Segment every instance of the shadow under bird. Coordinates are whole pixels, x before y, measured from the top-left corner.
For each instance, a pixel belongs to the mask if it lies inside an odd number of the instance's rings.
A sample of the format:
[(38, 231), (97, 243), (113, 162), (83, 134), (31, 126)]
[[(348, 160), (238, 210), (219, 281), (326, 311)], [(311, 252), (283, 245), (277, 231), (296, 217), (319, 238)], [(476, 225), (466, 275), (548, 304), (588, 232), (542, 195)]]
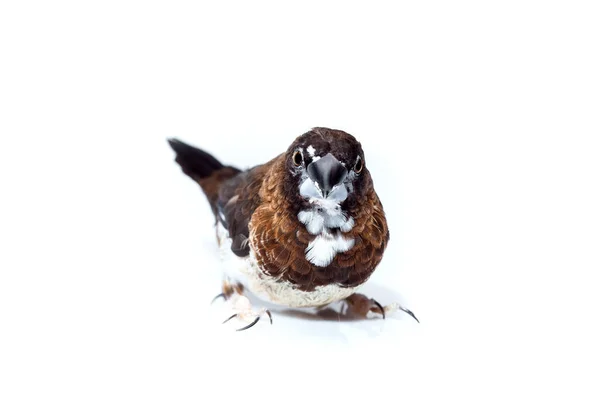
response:
[(223, 164), (206, 152), (175, 139), (168, 139), (183, 172), (199, 184), (208, 199), (216, 220), (217, 239), (224, 259), (224, 279), (221, 293), (216, 298), (222, 297), (231, 302), (236, 313), (230, 317), (250, 322), (243, 330), (255, 325), (263, 314), (267, 314), (272, 324), (272, 314), (266, 309), (254, 310), (244, 291), (248, 290), (258, 297), (268, 302), (289, 307), (319, 307), (344, 300), (348, 311), (366, 318), (369, 312), (380, 314), (384, 319), (386, 314), (400, 309), (419, 321), (412, 312), (396, 303), (385, 306), (356, 292), (368, 279), (381, 261), (389, 239), (389, 231), (382, 205), (374, 189), (361, 144), (351, 135), (343, 131), (324, 128), (315, 128), (296, 138), (286, 151), (269, 161), (245, 171)]

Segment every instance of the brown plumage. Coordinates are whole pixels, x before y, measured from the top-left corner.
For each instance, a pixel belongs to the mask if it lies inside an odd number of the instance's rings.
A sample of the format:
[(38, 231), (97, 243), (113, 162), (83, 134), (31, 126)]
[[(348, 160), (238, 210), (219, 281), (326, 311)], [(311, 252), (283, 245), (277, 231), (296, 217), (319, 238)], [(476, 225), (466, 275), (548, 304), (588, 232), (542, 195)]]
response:
[(367, 280), (381, 261), (389, 239), (389, 232), (383, 207), (375, 191), (360, 142), (346, 132), (325, 128), (315, 128), (296, 139), (285, 152), (266, 163), (245, 171), (223, 165), (207, 153), (176, 140), (169, 141), (177, 156), (176, 160), (186, 174), (199, 183), (207, 197), (218, 222), (227, 233), (224, 238), (231, 239), (230, 248), (235, 256), (248, 261), (248, 266), (243, 272), (249, 280), (248, 286), (268, 301), (295, 306), (323, 305), (350, 296), (356, 288)]
[(317, 236), (309, 233), (304, 225), (297, 220), (298, 206), (283, 191), (283, 186), (276, 183), (284, 181), (286, 170), (284, 164), (286, 158), (280, 155), (265, 173), (266, 177), (259, 194), (260, 204), (255, 210), (250, 221), (251, 231), (251, 243), (256, 250), (258, 260), (265, 273), (288, 281), (297, 285), (299, 289), (309, 291), (315, 287), (333, 283), (343, 286), (356, 286), (365, 282), (382, 259), (383, 253), (389, 239), (389, 233), (382, 206), (374, 190), (370, 178), (366, 182), (365, 196), (354, 203), (352, 208), (347, 209), (348, 214), (354, 217), (355, 223), (354, 228), (342, 236), (356, 239), (352, 249), (336, 255), (327, 267), (319, 267), (311, 264), (305, 257), (306, 246)]

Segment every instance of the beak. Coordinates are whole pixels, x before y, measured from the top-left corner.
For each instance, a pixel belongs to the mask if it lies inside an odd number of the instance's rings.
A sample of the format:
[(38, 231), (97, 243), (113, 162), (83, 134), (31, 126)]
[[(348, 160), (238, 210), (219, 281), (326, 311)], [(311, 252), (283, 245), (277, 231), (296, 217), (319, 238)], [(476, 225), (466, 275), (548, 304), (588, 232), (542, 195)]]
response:
[(335, 186), (341, 183), (346, 177), (348, 173), (345, 167), (331, 154), (327, 154), (327, 155), (309, 164), (307, 171), (308, 175), (314, 182), (318, 183), (318, 186), (321, 191), (324, 198), (326, 198)]

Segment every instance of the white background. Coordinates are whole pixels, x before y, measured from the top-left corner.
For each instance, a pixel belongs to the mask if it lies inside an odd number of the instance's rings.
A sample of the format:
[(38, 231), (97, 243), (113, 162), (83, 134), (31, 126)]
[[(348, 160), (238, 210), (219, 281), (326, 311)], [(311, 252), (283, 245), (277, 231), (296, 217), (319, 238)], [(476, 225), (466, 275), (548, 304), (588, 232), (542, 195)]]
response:
[[(591, 1), (401, 2), (270, 2), (121, 1), (69, 2), (5, 1), (0, 6), (0, 399), (125, 399), (166, 399), (271, 397), (392, 398), (599, 398), (598, 269), (600, 265), (600, 136), (600, 14)], [(355, 135), (363, 144), (368, 164), (388, 216), (391, 233), (390, 248), (364, 292), (384, 303), (398, 300), (418, 314), (420, 325), (404, 315), (361, 322), (302, 319), (276, 312), (273, 327), (263, 321), (246, 333), (236, 333), (219, 324), (219, 305), (207, 306), (219, 289), (219, 265), (210, 210), (197, 186), (180, 172), (164, 139), (174, 136), (210, 151), (225, 163), (247, 168), (282, 153), (295, 137), (314, 126), (338, 127)]]

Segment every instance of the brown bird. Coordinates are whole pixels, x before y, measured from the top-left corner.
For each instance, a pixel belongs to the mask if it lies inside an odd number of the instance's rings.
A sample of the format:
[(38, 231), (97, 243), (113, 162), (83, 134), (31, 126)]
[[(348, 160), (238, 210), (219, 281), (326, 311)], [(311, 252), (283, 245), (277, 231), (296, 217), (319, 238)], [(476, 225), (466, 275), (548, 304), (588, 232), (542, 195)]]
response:
[(185, 174), (198, 183), (206, 195), (216, 219), (217, 238), (224, 258), (225, 274), (222, 291), (218, 296), (232, 301), (237, 312), (227, 320), (236, 317), (253, 322), (240, 330), (252, 327), (265, 312), (272, 322), (271, 313), (265, 309), (254, 311), (243, 293), (246, 289), (265, 301), (289, 307), (318, 307), (342, 300), (346, 302), (350, 311), (365, 317), (371, 312), (383, 315), (399, 309), (417, 319), (412, 312), (396, 303), (383, 307), (376, 301), (356, 292), (369, 278), (382, 259), (389, 239), (388, 227), (382, 205), (374, 189), (361, 144), (351, 135), (343, 131), (324, 128), (315, 128), (295, 139), (286, 152), (265, 163), (244, 171), (222, 164), (210, 154), (175, 139), (169, 139), (169, 144), (176, 153), (176, 160)]

